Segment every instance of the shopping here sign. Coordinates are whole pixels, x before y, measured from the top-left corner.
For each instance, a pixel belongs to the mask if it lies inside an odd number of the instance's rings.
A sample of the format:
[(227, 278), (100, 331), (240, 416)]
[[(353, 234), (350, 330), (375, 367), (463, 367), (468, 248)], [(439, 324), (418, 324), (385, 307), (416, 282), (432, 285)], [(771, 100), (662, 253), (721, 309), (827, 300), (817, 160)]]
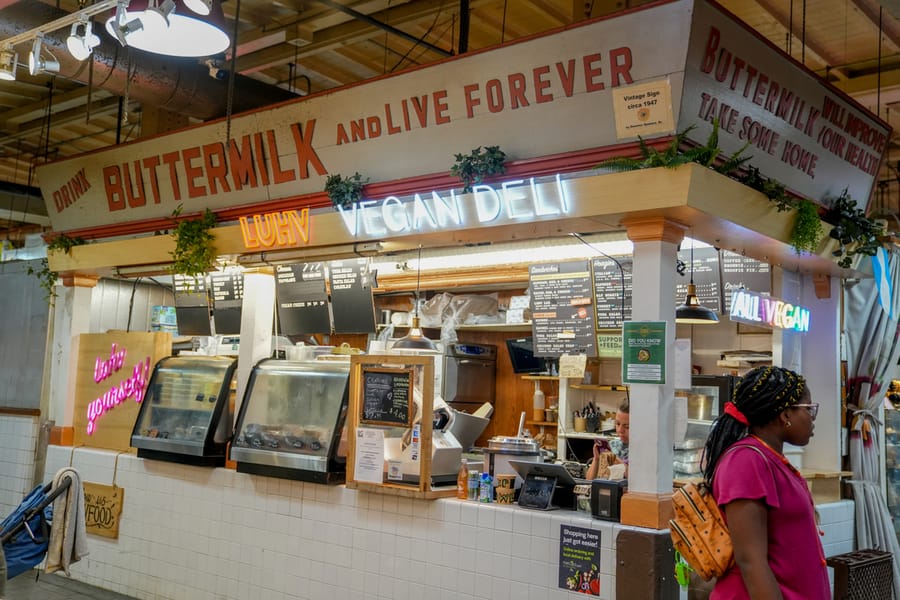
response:
[[(127, 222), (148, 222), (165, 219), (181, 204), (185, 214), (266, 203), (322, 193), (327, 176), (360, 172), (373, 183), (448, 172), (456, 153), (467, 153), (477, 146), (499, 146), (511, 160), (522, 161), (591, 150), (644, 139), (667, 136), (694, 126), (688, 137), (704, 143), (715, 121), (720, 124), (719, 145), (727, 155), (749, 143), (754, 166), (800, 195), (818, 200), (847, 188), (852, 197), (864, 202), (870, 195), (885, 148), (888, 126), (758, 37), (715, 4), (702, 0), (677, 0), (458, 57), (231, 118), (202, 125), (36, 167), (53, 229), (60, 232), (96, 228)], [(665, 111), (664, 130), (642, 128), (649, 110)]]

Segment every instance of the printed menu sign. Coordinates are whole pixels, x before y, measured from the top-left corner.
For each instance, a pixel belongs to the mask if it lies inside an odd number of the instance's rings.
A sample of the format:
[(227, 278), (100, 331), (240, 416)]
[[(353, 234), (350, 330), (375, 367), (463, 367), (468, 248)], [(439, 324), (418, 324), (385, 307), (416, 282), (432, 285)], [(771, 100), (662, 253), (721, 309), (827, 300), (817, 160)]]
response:
[(684, 277), (679, 277), (676, 283), (676, 297), (675, 306), (682, 304), (687, 293), (689, 283), (692, 278), (696, 288), (696, 292), (699, 302), (705, 307), (718, 313), (722, 313), (721, 294), (721, 279), (719, 267), (719, 253), (714, 247), (693, 248), (693, 266), (691, 262), (691, 248), (683, 248), (678, 253), (678, 258), (686, 264)]
[(558, 581), (559, 588), (593, 596), (600, 596), (600, 571), (601, 531), (562, 524), (560, 527), (559, 546)]
[(605, 258), (595, 258), (590, 262), (593, 276), (594, 296), (596, 311), (596, 326), (597, 330), (608, 329), (617, 329), (621, 328), (623, 321), (630, 320), (632, 315), (633, 259), (629, 257)]
[(243, 274), (236, 271), (229, 272), (218, 272), (210, 274), (210, 286), (214, 303), (213, 318), (216, 334), (234, 335), (240, 333), (242, 303), (243, 299)]
[(206, 284), (206, 275), (190, 276), (174, 274), (173, 281), (177, 327), (179, 335), (189, 335), (208, 336), (212, 334), (210, 319), (210, 311), (208, 294)]
[(586, 260), (564, 263), (551, 263), (529, 266), (532, 310), (532, 327), (535, 356), (556, 357), (566, 354), (583, 354), (595, 357), (593, 289), (590, 270)]
[(721, 266), (724, 296), (724, 307), (730, 311), (732, 294), (736, 290), (742, 288), (766, 295), (771, 294), (771, 270), (769, 264), (758, 260), (728, 251), (724, 250), (721, 253)]
[(376, 331), (374, 301), (372, 291), (374, 283), (374, 273), (369, 272), (369, 260), (364, 258), (329, 262), (329, 277), (331, 293), (331, 306), (335, 333), (367, 333)]
[(302, 263), (276, 266), (276, 294), (279, 324), (281, 332), (288, 335), (319, 333), (330, 333), (331, 329), (324, 275), (324, 266), (322, 262)]

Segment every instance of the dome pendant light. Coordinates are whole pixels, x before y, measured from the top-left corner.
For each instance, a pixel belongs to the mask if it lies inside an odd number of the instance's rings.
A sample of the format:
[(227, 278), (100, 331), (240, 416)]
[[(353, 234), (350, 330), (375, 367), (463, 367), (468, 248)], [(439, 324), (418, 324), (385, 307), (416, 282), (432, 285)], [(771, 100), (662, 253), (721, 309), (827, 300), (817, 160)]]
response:
[(676, 308), (676, 316), (675, 321), (679, 324), (713, 324), (718, 322), (718, 316), (714, 311), (702, 305), (696, 295), (696, 287), (693, 280), (693, 259), (694, 241), (692, 238), (691, 243), (691, 277), (684, 303)]
[(421, 271), (421, 245), (419, 245), (418, 251), (416, 288), (415, 299), (415, 310), (411, 327), (407, 335), (395, 342), (392, 347), (393, 349), (408, 350), (413, 350), (436, 351), (437, 349), (434, 343), (424, 335), (420, 325), (418, 310), (419, 306), (420, 277)]
[(226, 22), (220, 2), (211, 0), (201, 3), (209, 8), (208, 14), (202, 14), (189, 9), (185, 0), (130, 0), (127, 10), (110, 17), (106, 24), (107, 31), (125, 45), (150, 52), (172, 56), (193, 57), (213, 56), (225, 51), (230, 46), (230, 39), (226, 31)]

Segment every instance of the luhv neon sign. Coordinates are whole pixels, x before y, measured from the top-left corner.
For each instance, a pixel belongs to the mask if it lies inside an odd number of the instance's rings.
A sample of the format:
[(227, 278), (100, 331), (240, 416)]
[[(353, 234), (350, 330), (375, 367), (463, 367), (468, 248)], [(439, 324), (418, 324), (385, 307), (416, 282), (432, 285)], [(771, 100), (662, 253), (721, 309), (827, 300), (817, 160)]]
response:
[[(87, 409), (87, 434), (91, 435), (96, 431), (97, 420), (107, 412), (122, 403), (129, 398), (134, 398), (136, 403), (141, 403), (144, 397), (146, 386), (150, 373), (150, 356), (134, 365), (131, 376), (108, 389), (105, 393), (88, 404)], [(110, 377), (124, 366), (127, 353), (126, 348), (119, 348), (113, 343), (109, 358), (97, 357), (95, 361), (94, 380), (98, 384)]]
[(810, 323), (810, 309), (792, 304), (773, 297), (766, 296), (744, 289), (738, 289), (733, 292), (729, 316), (731, 320), (759, 326), (766, 326), (777, 329), (789, 329), (804, 333), (809, 331)]

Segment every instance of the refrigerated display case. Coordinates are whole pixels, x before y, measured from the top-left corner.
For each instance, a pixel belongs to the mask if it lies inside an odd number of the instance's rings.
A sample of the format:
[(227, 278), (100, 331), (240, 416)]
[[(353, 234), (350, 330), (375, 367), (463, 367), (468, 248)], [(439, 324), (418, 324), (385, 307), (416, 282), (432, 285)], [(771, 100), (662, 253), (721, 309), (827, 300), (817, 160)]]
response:
[(138, 457), (205, 466), (224, 466), (227, 443), (232, 435), (231, 391), (237, 360), (233, 357), (180, 355), (161, 359), (155, 366), (131, 436), (131, 446), (136, 448)]
[(886, 409), (884, 413), (885, 431), (885, 477), (887, 505), (893, 521), (894, 529), (900, 540), (900, 410), (892, 409)]
[(701, 474), (701, 456), (712, 422), (724, 411), (724, 404), (731, 396), (736, 377), (730, 376), (694, 375), (692, 379), (692, 386), (686, 395), (688, 410), (687, 429), (683, 440), (675, 444), (673, 469), (675, 478), (696, 477)]
[(276, 359), (263, 359), (252, 370), (239, 412), (230, 456), (237, 464), (238, 471), (282, 478), (331, 484), (345, 482), (346, 455), (342, 441), (348, 403), (349, 362), (325, 361), (296, 361)]

